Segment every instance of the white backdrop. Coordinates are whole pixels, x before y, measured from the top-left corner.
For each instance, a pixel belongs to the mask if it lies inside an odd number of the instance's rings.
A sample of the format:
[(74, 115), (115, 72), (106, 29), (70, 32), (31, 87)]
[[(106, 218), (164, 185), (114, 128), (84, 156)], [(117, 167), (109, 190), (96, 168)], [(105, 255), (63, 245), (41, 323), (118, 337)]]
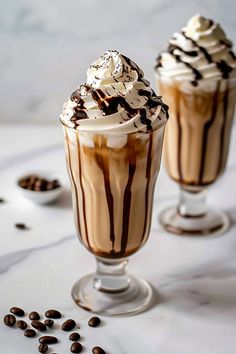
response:
[(145, 75), (154, 85), (153, 68), (155, 59), (159, 51), (164, 48), (168, 39), (174, 31), (180, 29), (193, 14), (200, 13), (220, 22), (231, 39), (236, 41), (236, 22), (235, 18), (236, 6), (235, 0), (200, 0), (196, 1), (176, 0), (45, 0), (38, 1), (31, 0), (0, 0), (0, 122), (33, 122), (56, 123), (63, 102), (79, 83), (85, 80), (86, 67), (107, 49), (117, 49), (136, 61), (145, 70)]

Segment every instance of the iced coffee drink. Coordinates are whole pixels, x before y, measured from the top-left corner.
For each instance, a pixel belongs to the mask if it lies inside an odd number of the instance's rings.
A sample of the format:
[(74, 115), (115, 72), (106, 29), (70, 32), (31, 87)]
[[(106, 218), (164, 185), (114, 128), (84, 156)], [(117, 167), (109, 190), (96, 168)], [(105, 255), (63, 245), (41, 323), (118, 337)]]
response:
[[(157, 83), (160, 92), (170, 106), (170, 118), (165, 136), (164, 151), (165, 166), (170, 177), (180, 184), (183, 191), (180, 204), (177, 209), (168, 210), (166, 219), (162, 217), (162, 222), (169, 231), (180, 233), (204, 234), (214, 232), (218, 232), (228, 224), (226, 217), (221, 214), (211, 214), (204, 204), (205, 188), (213, 183), (224, 172), (227, 160), (236, 96), (236, 59), (232, 49), (232, 43), (226, 36), (220, 25), (201, 16), (197, 15), (190, 19), (187, 25), (181, 32), (175, 33), (169, 42), (167, 50), (161, 53), (157, 60), (156, 69)], [(181, 216), (190, 218), (188, 222), (181, 220)], [(200, 203), (195, 202), (198, 196)], [(198, 216), (204, 216), (203, 220)]]
[[(96, 276), (85, 280), (83, 284), (79, 283), (74, 287), (73, 296), (76, 302), (83, 307), (89, 307), (96, 312), (104, 312), (108, 311), (120, 313), (127, 310), (121, 309), (123, 303), (128, 301), (127, 292), (134, 295), (134, 288), (141, 289), (130, 311), (135, 313), (141, 305), (149, 292), (145, 282), (145, 290), (136, 278), (128, 279), (124, 272), (125, 258), (135, 252), (144, 245), (148, 237), (151, 221), (154, 188), (159, 169), (162, 149), (163, 134), (168, 115), (168, 108), (150, 87), (149, 82), (144, 79), (142, 70), (132, 61), (116, 51), (108, 51), (88, 68), (86, 84), (80, 85), (65, 104), (61, 116), (64, 129), (67, 163), (72, 188), (73, 204), (77, 231), (82, 244), (97, 257), (100, 277)], [(113, 309), (102, 310), (99, 297), (103, 293), (110, 294), (119, 293), (117, 308), (112, 297)], [(89, 304), (85, 295), (95, 290), (96, 303)], [(118, 282), (110, 281), (115, 268), (119, 270)], [(105, 276), (101, 277), (101, 267)]]

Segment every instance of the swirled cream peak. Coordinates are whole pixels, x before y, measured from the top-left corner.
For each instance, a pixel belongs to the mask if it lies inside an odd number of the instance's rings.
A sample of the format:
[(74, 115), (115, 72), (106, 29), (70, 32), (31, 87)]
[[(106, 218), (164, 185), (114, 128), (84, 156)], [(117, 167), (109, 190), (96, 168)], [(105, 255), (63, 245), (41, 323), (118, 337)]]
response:
[(190, 79), (194, 85), (197, 85), (197, 81), (201, 79), (216, 78), (220, 77), (227, 78), (236, 74), (236, 57), (232, 50), (232, 42), (226, 37), (225, 33), (219, 24), (200, 15), (196, 15), (188, 21), (187, 26), (183, 28), (181, 32), (174, 33), (173, 37), (170, 39), (168, 47), (166, 51), (163, 51), (157, 59), (156, 71), (161, 74), (179, 79)]
[(114, 50), (108, 51), (90, 66), (87, 72), (87, 79), (86, 83), (79, 86), (64, 105), (60, 118), (63, 123), (79, 130), (96, 132), (121, 133), (126, 133), (156, 129), (160, 125), (164, 123), (168, 117), (168, 107), (162, 102), (161, 97), (157, 96), (151, 88), (149, 82), (143, 78), (144, 73), (135, 63), (125, 56)]

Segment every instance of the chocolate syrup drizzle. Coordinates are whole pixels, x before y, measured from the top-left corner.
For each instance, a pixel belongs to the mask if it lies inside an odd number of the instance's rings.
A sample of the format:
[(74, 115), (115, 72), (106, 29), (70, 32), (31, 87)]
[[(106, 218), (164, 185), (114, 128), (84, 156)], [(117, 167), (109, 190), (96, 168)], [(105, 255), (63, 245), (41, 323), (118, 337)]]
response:
[[(184, 179), (181, 163), (182, 159), (182, 129), (180, 121), (181, 112), (179, 110), (179, 103), (181, 99), (177, 93), (175, 107), (176, 105), (176, 111), (175, 113), (178, 130), (177, 156), (178, 176), (178, 182), (184, 185), (199, 186), (203, 186), (211, 184), (214, 181), (204, 181), (204, 178), (206, 163), (207, 150), (210, 144), (209, 137), (210, 130), (217, 118), (217, 111), (219, 102), (220, 88), (220, 82), (218, 82), (213, 98), (211, 105), (211, 113), (210, 117), (204, 125), (203, 130), (203, 136), (201, 148), (201, 154), (199, 171), (199, 175), (197, 181), (189, 182)], [(227, 84), (223, 97), (223, 110), (222, 114), (223, 118), (223, 122), (221, 126), (219, 148), (219, 158), (217, 167), (216, 171), (216, 175), (215, 179), (219, 176), (222, 170), (224, 162), (225, 150), (225, 144), (226, 146), (225, 137), (228, 119), (229, 88)]]
[(225, 141), (225, 134), (227, 122), (228, 100), (229, 102), (229, 86), (227, 83), (227, 86), (225, 90), (223, 101), (223, 123), (221, 129), (221, 135), (219, 151), (219, 161), (217, 171), (217, 175), (219, 175), (223, 166), (224, 149)]
[(111, 253), (114, 253), (115, 234), (114, 223), (114, 201), (110, 185), (109, 161), (105, 158), (99, 153), (99, 138), (101, 138), (103, 146), (104, 144), (105, 146), (106, 141), (104, 137), (96, 137), (95, 140), (95, 148), (98, 152), (95, 155), (96, 161), (98, 166), (102, 172), (104, 181), (104, 184), (107, 202), (109, 216), (110, 224), (110, 239), (112, 244), (112, 248)]
[(123, 205), (123, 218), (122, 233), (120, 254), (125, 256), (127, 243), (128, 241), (129, 231), (129, 227), (130, 223), (129, 222), (130, 217), (131, 205), (132, 191), (131, 193), (132, 184), (136, 168), (136, 156), (135, 145), (132, 140), (130, 135), (128, 138), (127, 146), (129, 149), (133, 149), (133, 153), (129, 153), (129, 168), (128, 181), (124, 192)]
[[(168, 106), (163, 103), (160, 96), (159, 98), (152, 89), (151, 91), (141, 89), (137, 92), (140, 96), (144, 96), (148, 98), (146, 103), (141, 109), (133, 108), (129, 105), (124, 96), (121, 95), (111, 96), (106, 95), (101, 89), (95, 89), (91, 86), (85, 84), (83, 85), (87, 92), (91, 93), (93, 99), (96, 103), (98, 107), (102, 112), (104, 116), (111, 115), (117, 112), (119, 106), (123, 108), (126, 112), (129, 118), (131, 118), (139, 113), (140, 113), (140, 119), (142, 123), (147, 126), (147, 130), (150, 131), (152, 127), (151, 124), (151, 120), (147, 117), (147, 113), (146, 109), (156, 108), (156, 107), (160, 106), (163, 113), (168, 117)], [(74, 113), (70, 120), (74, 123), (74, 128), (77, 128), (79, 125), (79, 120), (88, 118), (84, 100), (82, 98), (79, 90), (75, 90), (70, 97), (71, 101), (75, 102), (77, 105), (74, 109)], [(148, 82), (143, 78), (143, 73), (136, 64), (127, 57), (123, 55), (123, 58), (129, 67), (137, 73), (137, 81), (142, 82), (146, 86), (148, 86)], [(98, 69), (100, 65), (93, 65), (94, 68)], [(127, 68), (124, 66), (123, 70), (127, 73)]]
[[(169, 117), (168, 112), (168, 106), (162, 102), (161, 97), (156, 95), (154, 91), (150, 91), (141, 89), (137, 92), (141, 96), (145, 96), (148, 98), (146, 103), (144, 107), (139, 109), (133, 108), (131, 107), (122, 95), (112, 96), (106, 96), (104, 92), (100, 89), (94, 89), (88, 85), (87, 89), (91, 94), (93, 99), (96, 103), (101, 111), (103, 112), (104, 116), (111, 115), (117, 112), (120, 105), (123, 109), (124, 108), (130, 118), (138, 114), (139, 113), (142, 124), (146, 125), (149, 132), (152, 128), (152, 124), (151, 120), (147, 117), (147, 113), (146, 109), (152, 109), (161, 106), (161, 111), (165, 114), (167, 118)], [(76, 90), (72, 95), (70, 99), (79, 104), (74, 109), (75, 112), (71, 119), (71, 120), (75, 125), (75, 129), (79, 124), (79, 120), (82, 119), (88, 118), (84, 105), (84, 101)]]
[[(82, 238), (82, 230), (80, 220), (78, 196), (79, 198), (76, 182), (72, 171), (73, 171), (72, 163), (71, 159), (70, 146), (68, 137), (67, 132), (65, 132), (66, 136), (67, 153), (68, 159), (68, 168), (72, 185), (75, 193), (75, 201), (76, 205), (75, 206), (77, 215), (78, 227), (79, 236)], [(78, 152), (79, 170), (79, 179), (80, 187), (82, 198), (83, 212), (83, 216), (85, 232), (86, 241), (88, 249), (92, 250), (91, 249), (91, 248), (88, 236), (87, 223), (85, 207), (85, 197), (83, 188), (82, 183), (81, 164), (80, 151), (80, 146), (78, 136), (77, 137), (77, 148)]]
[(150, 135), (148, 151), (147, 157), (146, 172), (146, 181), (145, 200), (145, 216), (144, 221), (143, 232), (141, 241), (143, 241), (145, 238), (146, 234), (147, 222), (148, 213), (149, 207), (148, 209), (149, 197), (149, 189), (151, 178), (151, 169), (152, 153), (153, 141), (153, 137), (154, 136)]
[(73, 102), (77, 103), (77, 105), (74, 109), (74, 113), (70, 120), (75, 123), (74, 124), (75, 129), (78, 125), (79, 127), (79, 120), (88, 118), (86, 111), (86, 108), (85, 108), (83, 99), (82, 99), (78, 90), (74, 91), (76, 92), (73, 92), (70, 98)]
[(208, 142), (208, 137), (209, 131), (215, 120), (216, 115), (217, 111), (217, 104), (219, 93), (220, 83), (218, 82), (216, 90), (214, 94), (214, 95), (212, 103), (212, 113), (210, 119), (205, 123), (203, 133), (202, 151), (201, 154), (201, 162), (199, 174), (199, 185), (201, 185), (203, 181), (203, 177), (204, 173), (206, 151)]
[[(206, 60), (209, 64), (214, 63), (222, 74), (222, 78), (227, 79), (230, 73), (233, 69), (230, 65), (227, 64), (225, 60), (221, 60), (218, 62), (214, 62), (212, 57), (205, 47), (198, 45), (198, 43), (190, 37), (186, 35), (185, 31), (181, 31), (181, 33), (187, 40), (191, 41), (193, 47), (197, 48), (197, 50), (187, 51), (183, 49), (177, 45), (170, 43), (166, 51), (175, 58), (176, 62), (181, 63), (188, 67), (192, 71), (195, 79), (191, 82), (193, 86), (198, 86), (198, 81), (202, 79), (202, 75), (199, 70), (198, 70), (192, 65), (186, 61), (182, 60), (181, 56), (174, 53), (175, 49), (186, 55), (192, 57), (196, 57), (200, 51), (203, 54)], [(157, 59), (157, 63), (155, 67), (157, 69), (162, 66), (161, 60), (163, 56), (159, 55)], [(226, 47), (231, 48), (232, 44), (224, 40), (220, 40), (219, 43), (226, 46)], [(211, 20), (209, 20), (209, 28), (215, 23)], [(233, 51), (229, 51), (234, 60), (235, 56)]]

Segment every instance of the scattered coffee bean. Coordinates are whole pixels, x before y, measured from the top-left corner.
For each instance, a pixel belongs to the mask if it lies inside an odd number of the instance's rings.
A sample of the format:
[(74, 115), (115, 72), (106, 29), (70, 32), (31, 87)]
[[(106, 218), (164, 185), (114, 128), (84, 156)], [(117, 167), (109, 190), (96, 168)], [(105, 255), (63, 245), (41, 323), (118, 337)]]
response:
[(27, 327), (28, 326), (26, 322), (22, 320), (18, 320), (17, 322), (16, 320), (16, 326), (20, 329), (25, 330)]
[(76, 326), (76, 322), (72, 319), (69, 319), (63, 323), (62, 326), (62, 330), (65, 331), (70, 331)]
[(25, 336), (29, 338), (35, 337), (36, 335), (36, 331), (32, 329), (27, 329), (26, 331), (25, 329), (24, 336)]
[(16, 307), (12, 307), (10, 310), (10, 312), (17, 316), (22, 317), (26, 314), (25, 313), (23, 309)]
[(39, 338), (39, 342), (43, 344), (54, 344), (58, 342), (58, 339), (56, 337), (52, 336), (44, 336)]
[(45, 324), (40, 321), (36, 320), (35, 320), (31, 322), (31, 325), (36, 329), (40, 331), (46, 331), (47, 327), (46, 328)]
[(78, 341), (80, 338), (80, 334), (76, 332), (74, 332), (70, 334), (69, 339), (69, 340), (74, 341)]
[(88, 325), (91, 327), (96, 327), (100, 325), (101, 321), (99, 317), (93, 317), (88, 321)]
[(54, 321), (52, 319), (48, 319), (44, 321), (44, 323), (47, 327), (51, 328), (54, 324)]
[(9, 314), (5, 316), (4, 319), (4, 324), (7, 326), (11, 327), (15, 325), (16, 321), (16, 320), (15, 316), (14, 316), (10, 314)]
[(92, 351), (93, 354), (106, 354), (106, 353), (101, 347), (97, 346), (93, 348)]
[(29, 314), (29, 319), (33, 321), (34, 320), (40, 320), (40, 316), (38, 312), (34, 311)]
[(29, 228), (23, 223), (16, 223), (15, 226), (17, 229), (22, 230), (28, 230)]
[(72, 353), (79, 353), (83, 350), (83, 346), (78, 342), (74, 342), (71, 346), (71, 347), (70, 349)]
[(45, 316), (48, 318), (58, 319), (61, 318), (61, 313), (59, 311), (55, 310), (48, 310), (47, 312), (46, 310)]
[(44, 353), (48, 351), (48, 345), (46, 344), (40, 344), (38, 348), (38, 350), (40, 353)]

